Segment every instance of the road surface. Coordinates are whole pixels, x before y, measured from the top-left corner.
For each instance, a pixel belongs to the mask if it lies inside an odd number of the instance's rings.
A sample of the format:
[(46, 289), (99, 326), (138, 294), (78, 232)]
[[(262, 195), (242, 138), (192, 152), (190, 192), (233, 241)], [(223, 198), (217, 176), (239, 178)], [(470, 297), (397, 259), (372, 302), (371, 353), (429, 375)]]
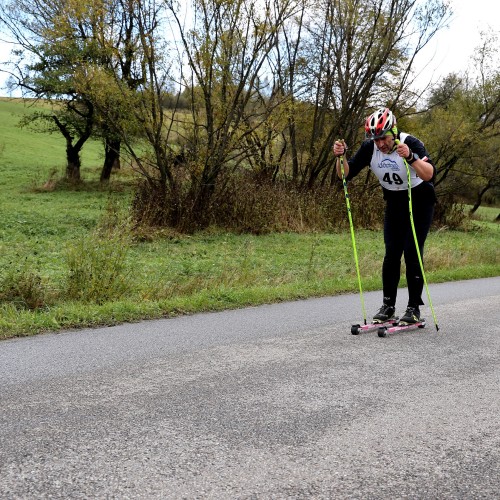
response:
[[(0, 499), (41, 498), (281, 499), (500, 498), (500, 277), (430, 286), (440, 328), (436, 333), (427, 307), (422, 308), (429, 322), (426, 329), (380, 338), (374, 333), (351, 336), (350, 323), (359, 321), (360, 309), (358, 295), (322, 298), (104, 328), (66, 332), (0, 342)], [(380, 307), (380, 293), (365, 294), (367, 309), (371, 314)], [(407, 290), (400, 291), (403, 306)]]

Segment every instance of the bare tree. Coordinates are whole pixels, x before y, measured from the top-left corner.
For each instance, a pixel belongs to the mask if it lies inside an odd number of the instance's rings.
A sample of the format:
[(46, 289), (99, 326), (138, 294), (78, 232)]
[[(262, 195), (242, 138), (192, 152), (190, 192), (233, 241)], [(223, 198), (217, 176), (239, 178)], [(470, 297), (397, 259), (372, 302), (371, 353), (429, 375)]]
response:
[(421, 131), (428, 139), (427, 146), (437, 167), (436, 185), (440, 194), (459, 194), (473, 204), (472, 213), (477, 210), (488, 192), (494, 192), (500, 184), (500, 169), (498, 163), (500, 132), (500, 74), (498, 68), (497, 36), (493, 34), (485, 34), (475, 52), (475, 67), (471, 73), (461, 75), (449, 74), (431, 94), (428, 103), (429, 110), (421, 115), (416, 123), (421, 122)]
[(238, 0), (219, 2), (207, 0), (195, 0), (191, 1), (192, 25), (188, 30), (181, 15), (179, 3), (172, 0), (166, 0), (166, 4), (177, 24), (178, 31), (189, 72), (185, 79), (185, 86), (193, 89), (192, 102), (192, 136), (189, 140), (198, 164), (191, 170), (192, 178), (191, 193), (193, 201), (192, 213), (200, 225), (207, 224), (207, 212), (217, 185), (224, 182), (224, 175), (235, 170), (248, 155), (255, 143), (247, 140), (269, 117), (272, 107), (263, 105), (262, 95), (271, 93), (272, 88), (266, 88), (266, 78), (268, 55), (275, 46), (278, 30), (287, 18), (292, 15), (298, 5), (295, 0), (264, 1)]
[[(310, 2), (302, 16), (296, 18), (295, 36), (291, 37), (284, 33), (283, 55), (279, 68), (284, 92), (299, 92), (301, 101), (309, 103), (311, 120), (308, 131), (309, 136), (302, 145), (305, 154), (299, 155), (292, 145), (290, 154), (295, 160), (294, 177), (300, 176), (302, 185), (313, 187), (319, 178), (323, 184), (328, 178), (332, 166), (331, 147), (336, 137), (343, 137), (350, 144), (355, 144), (359, 137), (359, 127), (372, 106), (389, 105), (396, 108), (408, 109), (415, 105), (415, 95), (407, 91), (412, 82), (411, 70), (415, 57), (444, 23), (448, 15), (448, 7), (439, 0), (419, 3), (415, 0), (356, 0), (349, 2), (338, 0), (321, 0), (317, 2)], [(297, 143), (296, 111), (292, 106), (289, 121), (289, 134), (292, 142)]]

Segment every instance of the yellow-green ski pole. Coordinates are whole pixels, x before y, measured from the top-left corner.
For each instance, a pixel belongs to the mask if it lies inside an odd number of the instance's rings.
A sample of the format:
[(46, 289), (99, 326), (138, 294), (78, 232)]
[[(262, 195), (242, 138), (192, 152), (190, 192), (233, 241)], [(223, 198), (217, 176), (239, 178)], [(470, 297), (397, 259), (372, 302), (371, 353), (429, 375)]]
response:
[[(410, 222), (411, 226), (417, 254), (426, 290), (427, 297), (435, 325), (436, 331), (439, 331), (439, 327), (437, 322), (437, 318), (433, 306), (425, 273), (417, 236), (414, 223), (412, 204), (411, 181), (411, 176), (410, 167), (408, 163), (404, 157), (403, 160), (406, 167), (408, 186), (408, 192), (409, 210)], [(401, 142), (396, 138), (395, 143), (398, 144)]]
[(357, 274), (359, 290), (361, 304), (363, 316), (364, 324), (367, 325), (367, 318), (363, 294), (361, 278), (355, 236), (350, 204), (349, 196), (347, 187), (347, 183), (345, 177), (344, 161), (344, 157), (342, 154), (339, 158), (341, 167), (342, 180), (344, 191), (349, 222), (350, 228), (353, 251)]

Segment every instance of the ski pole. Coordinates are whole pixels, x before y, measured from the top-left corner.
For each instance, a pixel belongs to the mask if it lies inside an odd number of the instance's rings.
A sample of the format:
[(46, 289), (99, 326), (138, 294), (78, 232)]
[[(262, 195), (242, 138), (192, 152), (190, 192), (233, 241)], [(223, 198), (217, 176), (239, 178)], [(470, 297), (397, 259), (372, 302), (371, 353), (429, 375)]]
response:
[[(435, 325), (436, 331), (439, 331), (439, 327), (437, 322), (437, 318), (434, 310), (426, 277), (425, 273), (417, 236), (415, 227), (414, 222), (412, 204), (411, 181), (411, 176), (410, 167), (408, 163), (404, 157), (403, 160), (406, 167), (408, 185), (408, 193), (409, 211), (410, 221), (417, 254), (426, 290), (426, 292)], [(397, 138), (394, 143), (398, 144), (401, 142)]]
[(360, 298), (364, 322), (365, 326), (367, 323), (367, 318), (363, 294), (361, 278), (356, 243), (351, 211), (349, 196), (347, 187), (347, 183), (345, 177), (344, 161), (344, 157), (342, 154), (339, 158), (341, 166), (342, 181), (343, 185), (348, 216), (352, 243), (355, 263), (357, 274)]

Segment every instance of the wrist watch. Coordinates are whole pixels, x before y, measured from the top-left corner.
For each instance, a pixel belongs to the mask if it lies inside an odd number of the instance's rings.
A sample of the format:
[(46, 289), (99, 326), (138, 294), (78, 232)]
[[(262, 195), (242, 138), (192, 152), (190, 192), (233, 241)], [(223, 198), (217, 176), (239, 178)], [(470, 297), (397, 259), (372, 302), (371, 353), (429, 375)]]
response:
[(420, 159), (420, 157), (416, 154), (412, 152), (412, 156), (411, 159), (408, 160), (408, 162), (410, 165), (414, 163), (415, 161)]

